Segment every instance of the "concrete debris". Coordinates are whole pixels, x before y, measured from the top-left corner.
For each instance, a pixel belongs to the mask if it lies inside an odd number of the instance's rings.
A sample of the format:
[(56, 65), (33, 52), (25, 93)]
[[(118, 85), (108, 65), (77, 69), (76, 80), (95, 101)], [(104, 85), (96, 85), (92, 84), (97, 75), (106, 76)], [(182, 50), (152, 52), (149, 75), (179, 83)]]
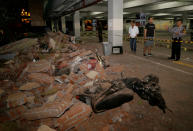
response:
[(41, 60), (39, 61), (30, 63), (29, 65), (28, 63), (28, 68), (27, 72), (30, 73), (36, 73), (43, 72), (47, 72), (51, 71), (51, 62), (50, 62), (46, 60)]
[(99, 73), (95, 71), (91, 71), (85, 75), (87, 76), (87, 77), (91, 79), (95, 79), (98, 74)]
[[(131, 89), (125, 89), (125, 84), (119, 79), (122, 79), (121, 72), (128, 69), (121, 65), (113, 66), (107, 65), (107, 61), (97, 53), (90, 50), (80, 49), (78, 44), (74, 44), (69, 41), (70, 36), (65, 35), (60, 32), (55, 33), (49, 32), (43, 37), (39, 38), (39, 40), (35, 39), (26, 39), (15, 42), (5, 46), (0, 49), (0, 53), (5, 53), (5, 57), (8, 52), (16, 55), (10, 59), (3, 60), (5, 64), (2, 64), (2, 67), (0, 71), (0, 83), (2, 88), (0, 90), (0, 122), (15, 120), (22, 122), (36, 122), (36, 128), (39, 131), (54, 131), (54, 129), (50, 129), (46, 124), (42, 124), (42, 121), (47, 121), (50, 127), (65, 131), (77, 126), (89, 118), (93, 111), (96, 113), (119, 106), (133, 99), (133, 93)], [(122, 121), (115, 117), (113, 121)], [(127, 111), (127, 107), (122, 107)], [(110, 100), (112, 104), (108, 104)]]
[(28, 75), (28, 78), (32, 81), (38, 82), (42, 84), (46, 84), (49, 85), (53, 83), (55, 81), (53, 77), (49, 76), (48, 74), (42, 73), (32, 73)]
[(58, 123), (59, 127), (60, 130), (65, 131), (77, 126), (82, 122), (88, 119), (88, 118), (91, 114), (92, 110), (91, 107), (83, 103), (79, 102), (77, 102), (74, 106), (58, 119)]
[(35, 82), (29, 82), (19, 88), (19, 90), (23, 91), (27, 91), (40, 87), (40, 84)]
[(37, 131), (56, 131), (56, 130), (51, 128), (46, 125), (41, 125), (38, 129)]
[(17, 93), (15, 93), (8, 96), (7, 101), (7, 108), (10, 108), (19, 106), (24, 104), (27, 103), (27, 97), (25, 93), (19, 92)]
[(63, 101), (61, 102), (57, 102), (47, 103), (42, 106), (43, 107), (34, 108), (29, 110), (24, 113), (23, 112), (22, 118), (29, 120), (33, 120), (46, 118), (55, 117), (59, 117), (67, 110), (73, 105), (73, 103), (68, 101)]

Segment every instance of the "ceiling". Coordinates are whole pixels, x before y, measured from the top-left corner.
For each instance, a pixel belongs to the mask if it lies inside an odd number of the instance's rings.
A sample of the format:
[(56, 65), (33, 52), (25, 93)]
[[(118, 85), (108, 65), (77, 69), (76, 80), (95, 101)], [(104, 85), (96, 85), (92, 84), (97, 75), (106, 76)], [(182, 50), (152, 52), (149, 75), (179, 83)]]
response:
[[(124, 0), (124, 18), (135, 18), (136, 14), (141, 12), (144, 13), (149, 16), (152, 16), (158, 19), (173, 19), (174, 17), (178, 17), (185, 16), (189, 19), (192, 19), (193, 17), (193, 0), (175, 0), (177, 1), (169, 0)], [(108, 0), (103, 0), (97, 4), (80, 10), (81, 14), (81, 17), (84, 18), (90, 17), (93, 18), (107, 18), (107, 4)]]

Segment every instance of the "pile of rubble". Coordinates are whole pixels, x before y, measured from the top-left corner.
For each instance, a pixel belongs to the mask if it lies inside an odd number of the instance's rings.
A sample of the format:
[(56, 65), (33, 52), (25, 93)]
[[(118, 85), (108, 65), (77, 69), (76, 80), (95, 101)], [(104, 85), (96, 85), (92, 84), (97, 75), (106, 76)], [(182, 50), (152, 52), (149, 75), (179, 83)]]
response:
[[(82, 102), (79, 94), (83, 94), (85, 92), (89, 92), (96, 93), (100, 90), (107, 90), (112, 84), (108, 80), (116, 79), (121, 77), (121, 73), (124, 69), (124, 66), (119, 65), (115, 66), (109, 66), (108, 62), (102, 57), (97, 54), (97, 53), (90, 50), (80, 49), (78, 44), (72, 44), (69, 40), (69, 36), (63, 34), (59, 32), (57, 33), (47, 33), (44, 37), (37, 39), (25, 39), (20, 41), (21, 44), (12, 44), (2, 47), (0, 53), (15, 54), (13, 59), (4, 59), (3, 63), (0, 67), (0, 122), (15, 121), (20, 125), (28, 125), (36, 129), (41, 126), (38, 130), (46, 129), (50, 127), (54, 129), (64, 130), (68, 130), (78, 125), (82, 122), (89, 118), (93, 110), (89, 102), (88, 101)], [(100, 83), (100, 88), (95, 85), (101, 81), (106, 81)], [(25, 48), (19, 48), (15, 46), (21, 47), (21, 45), (25, 45)], [(32, 40), (34, 44), (30, 44)]]
[(55, 33), (48, 32), (45, 36), (38, 39), (24, 39), (19, 42), (12, 43), (1, 48), (0, 51), (0, 61), (4, 63), (0, 65), (0, 122), (14, 121), (19, 125), (26, 125), (29, 130), (36, 130), (40, 131), (49, 130), (60, 130), (64, 131), (76, 127), (91, 116), (92, 112), (96, 113), (117, 107), (132, 100), (134, 92), (138, 94), (143, 99), (149, 101), (150, 105), (154, 106), (156, 105), (165, 112), (166, 107), (165, 102), (160, 92), (159, 79), (153, 75), (148, 75), (142, 80), (135, 78), (124, 77), (123, 71), (128, 69), (122, 65), (116, 65), (112, 66), (108, 63), (107, 59), (101, 56), (96, 52), (89, 50), (81, 49), (80, 46), (69, 41), (70, 37), (59, 32)]

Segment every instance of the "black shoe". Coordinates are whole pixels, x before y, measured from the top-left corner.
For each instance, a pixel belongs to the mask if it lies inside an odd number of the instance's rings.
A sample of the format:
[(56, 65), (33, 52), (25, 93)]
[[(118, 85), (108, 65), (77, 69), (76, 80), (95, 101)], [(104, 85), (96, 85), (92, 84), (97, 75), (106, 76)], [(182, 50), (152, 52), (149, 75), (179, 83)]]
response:
[(143, 54), (143, 56), (148, 56), (145, 54)]
[(174, 60), (176, 58), (170, 57), (167, 58), (170, 60)]
[(173, 61), (179, 61), (181, 59), (176, 59)]

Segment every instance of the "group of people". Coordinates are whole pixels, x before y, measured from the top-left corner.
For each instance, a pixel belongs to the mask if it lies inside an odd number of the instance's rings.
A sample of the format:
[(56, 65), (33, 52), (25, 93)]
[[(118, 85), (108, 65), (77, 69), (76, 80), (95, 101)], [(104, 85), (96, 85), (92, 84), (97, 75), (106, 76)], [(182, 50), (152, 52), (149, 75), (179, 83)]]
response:
[[(185, 28), (183, 27), (183, 23), (181, 19), (177, 20), (176, 24), (177, 25), (172, 28), (165, 27), (171, 34), (172, 32), (172, 44), (171, 57), (167, 58), (169, 59), (177, 61), (180, 60), (181, 52), (181, 48), (182, 38), (185, 34)], [(153, 18), (151, 17), (148, 18), (148, 22), (145, 26), (144, 33), (144, 46), (143, 55), (146, 56), (152, 56), (152, 55), (151, 51), (154, 44), (155, 32), (155, 24), (153, 22)], [(132, 52), (136, 53), (137, 44), (136, 43), (137, 37), (139, 33), (139, 29), (138, 28), (135, 24), (135, 21), (131, 21), (131, 26), (129, 28), (128, 35), (130, 39), (130, 47)], [(148, 54), (145, 53), (148, 51)]]

